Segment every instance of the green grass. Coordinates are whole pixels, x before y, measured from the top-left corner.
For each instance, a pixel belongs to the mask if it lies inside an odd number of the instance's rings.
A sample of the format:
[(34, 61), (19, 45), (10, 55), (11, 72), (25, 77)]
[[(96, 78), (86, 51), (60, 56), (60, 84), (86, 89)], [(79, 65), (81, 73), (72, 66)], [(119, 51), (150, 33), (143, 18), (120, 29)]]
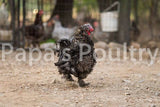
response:
[(52, 39), (48, 39), (48, 40), (42, 42), (39, 44), (50, 43), (56, 43), (56, 40)]

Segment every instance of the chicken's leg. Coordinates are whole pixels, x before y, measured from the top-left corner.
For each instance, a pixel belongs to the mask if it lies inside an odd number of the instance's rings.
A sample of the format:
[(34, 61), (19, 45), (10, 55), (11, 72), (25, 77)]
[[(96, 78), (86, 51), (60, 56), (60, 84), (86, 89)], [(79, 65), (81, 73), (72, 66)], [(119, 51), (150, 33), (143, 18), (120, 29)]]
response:
[(63, 77), (62, 78), (66, 79), (68, 81), (74, 81), (71, 75), (69, 74), (63, 74)]
[(89, 85), (89, 83), (85, 83), (84, 80), (79, 78), (78, 81), (78, 83), (80, 87), (84, 87)]

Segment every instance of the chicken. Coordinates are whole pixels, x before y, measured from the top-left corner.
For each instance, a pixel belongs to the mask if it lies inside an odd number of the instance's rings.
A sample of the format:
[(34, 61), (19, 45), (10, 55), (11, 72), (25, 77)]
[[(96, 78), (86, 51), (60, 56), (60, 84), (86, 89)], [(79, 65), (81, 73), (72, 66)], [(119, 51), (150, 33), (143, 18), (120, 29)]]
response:
[(36, 46), (36, 44), (38, 44), (44, 37), (44, 28), (42, 20), (43, 11), (41, 9), (36, 15), (36, 17), (33, 25), (26, 26), (25, 29), (25, 36), (29, 43), (30, 45), (30, 43), (34, 45), (32, 46)]
[(12, 36), (13, 38), (12, 34), (12, 30), (0, 30), (0, 40), (3, 41), (7, 41), (12, 40)]
[[(81, 26), (68, 41), (68, 39), (63, 39), (59, 41), (60, 46), (59, 53), (59, 59), (57, 63), (54, 64), (57, 66), (58, 66), (59, 72), (61, 75), (62, 73), (65, 79), (66, 77), (66, 80), (73, 81), (71, 74), (78, 78), (78, 82), (81, 87), (88, 85), (82, 80), (84, 79), (91, 73), (96, 62), (95, 58), (94, 49), (94, 44), (90, 37), (89, 36), (93, 30), (92, 26), (90, 24), (86, 24), (82, 26)], [(82, 59), (80, 58), (81, 46), (83, 44), (87, 44), (92, 49), (87, 53), (89, 54), (84, 55)], [(68, 60), (63, 60), (67, 57), (68, 57), (64, 52), (65, 49), (70, 49), (65, 52), (69, 55), (70, 55), (71, 58)], [(81, 49), (84, 51), (82, 52), (84, 52), (88, 51), (89, 48), (85, 47)]]
[(101, 31), (100, 26), (98, 21), (95, 21), (93, 24), (95, 28), (95, 31), (93, 36), (96, 42), (97, 41), (102, 41), (108, 43), (109, 42), (110, 34), (111, 33), (103, 32)]
[(4, 28), (8, 23), (7, 24), (9, 14), (7, 10), (6, 5), (7, 4), (3, 3), (2, 4), (0, 7), (0, 28)]
[(52, 38), (52, 32), (54, 27), (54, 23), (52, 19), (48, 20), (48, 21), (43, 23), (45, 35), (46, 37), (46, 39), (48, 39)]
[(64, 39), (64, 38), (68, 39), (72, 36), (70, 35), (73, 35), (76, 29), (76, 27), (71, 28), (67, 28), (63, 27), (60, 21), (59, 22), (59, 18), (55, 17), (54, 20), (54, 28), (52, 34), (52, 38), (56, 39), (57, 40)]

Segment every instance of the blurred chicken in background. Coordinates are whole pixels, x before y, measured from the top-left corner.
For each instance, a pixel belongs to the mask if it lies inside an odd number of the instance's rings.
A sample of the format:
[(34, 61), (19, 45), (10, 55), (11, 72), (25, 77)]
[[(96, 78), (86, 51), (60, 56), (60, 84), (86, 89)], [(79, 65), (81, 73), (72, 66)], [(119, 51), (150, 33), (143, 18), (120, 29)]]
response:
[(95, 29), (94, 36), (93, 34), (95, 41), (102, 41), (108, 43), (109, 41), (110, 34), (108, 33), (102, 32), (100, 28), (99, 22), (97, 21), (96, 20), (93, 24), (93, 25)]
[(51, 39), (52, 37), (52, 32), (54, 28), (54, 23), (52, 19), (48, 20), (48, 21), (43, 23), (45, 35), (47, 37), (44, 39)]
[(9, 22), (8, 24), (8, 19), (9, 15), (8, 11), (6, 7), (6, 3), (3, 2), (0, 7), (0, 40), (3, 41), (7, 41), (12, 40), (12, 31), (5, 28), (8, 28)]
[(58, 40), (62, 39), (66, 38), (64, 39), (69, 39), (74, 33), (77, 27), (70, 28), (66, 28), (62, 26), (61, 22), (59, 20), (59, 16), (57, 15), (53, 18), (54, 22), (54, 28), (52, 34), (52, 38)]
[(8, 22), (8, 18), (9, 14), (6, 7), (6, 3), (5, 5), (4, 1), (0, 7), (0, 29), (3, 29), (7, 26)]
[(36, 15), (36, 17), (34, 23), (34, 24), (26, 26), (25, 29), (25, 36), (27, 40), (28, 44), (28, 46), (32, 44), (35, 48), (35, 46), (40, 44), (38, 43), (43, 40), (45, 38), (44, 29), (42, 18), (43, 13), (42, 9), (41, 11), (40, 9)]

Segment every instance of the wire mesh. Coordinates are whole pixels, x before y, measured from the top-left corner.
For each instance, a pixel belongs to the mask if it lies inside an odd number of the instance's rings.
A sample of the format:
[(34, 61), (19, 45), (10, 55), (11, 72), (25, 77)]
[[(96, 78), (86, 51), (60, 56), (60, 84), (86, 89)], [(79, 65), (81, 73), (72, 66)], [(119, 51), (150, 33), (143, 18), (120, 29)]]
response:
[[(96, 28), (97, 32), (94, 32), (98, 34), (96, 35), (100, 35), (107, 36), (101, 31), (100, 20), (101, 22), (100, 14), (114, 2), (118, 0), (6, 0), (5, 2), (7, 3), (6, 7), (7, 15), (8, 13), (8, 18), (2, 18), (6, 20), (7, 23), (3, 24), (1, 24), (1, 22), (6, 22), (2, 20), (1, 21), (1, 16), (3, 16), (4, 15), (0, 15), (0, 40), (1, 43), (8, 41), (15, 44), (15, 46), (20, 47), (26, 46), (26, 45), (29, 41), (25, 43), (25, 40), (23, 39), (30, 35), (31, 44), (36, 43), (39, 38), (33, 37), (36, 35), (41, 35), (39, 31), (41, 31), (41, 32), (43, 36), (47, 36), (47, 39), (51, 38), (55, 39), (53, 37), (52, 31), (53, 32), (55, 28), (53, 24), (50, 28), (47, 26), (54, 23), (50, 22), (56, 15), (59, 15), (59, 20), (63, 28), (72, 28), (76, 26), (81, 25), (85, 23), (91, 23), (93, 27), (97, 27), (98, 25), (98, 28)], [(42, 25), (34, 25), (36, 16), (39, 11), (39, 10), (43, 10)], [(26, 30), (31, 27), (28, 26), (33, 26), (30, 28), (35, 29), (40, 29), (38, 30)], [(9, 1), (14, 1), (15, 5), (14, 7)], [(1, 8), (3, 0), (1, 0), (0, 3), (0, 8)], [(43, 42), (46, 38), (41, 40)], [(131, 19), (133, 15), (134, 14), (131, 14)], [(22, 3), (25, 2), (25, 4)], [(107, 20), (110, 21), (112, 20)]]

